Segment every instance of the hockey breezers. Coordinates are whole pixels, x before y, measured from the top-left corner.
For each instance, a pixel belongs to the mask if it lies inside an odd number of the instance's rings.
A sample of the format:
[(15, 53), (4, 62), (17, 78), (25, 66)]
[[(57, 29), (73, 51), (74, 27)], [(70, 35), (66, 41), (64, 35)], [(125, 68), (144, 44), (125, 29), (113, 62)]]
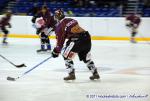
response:
[(9, 60), (3, 56), (1, 54), (0, 57), (1, 57), (8, 62), (14, 66), (18, 68), (25, 67), (27, 66), (24, 64), (17, 65), (13, 63)]
[(20, 78), (24, 76), (39, 66), (51, 58), (53, 57), (51, 56), (47, 58), (41, 62), (34, 66), (30, 69), (25, 72), (21, 75), (16, 78), (11, 77), (7, 77), (7, 80), (11, 81), (15, 81)]

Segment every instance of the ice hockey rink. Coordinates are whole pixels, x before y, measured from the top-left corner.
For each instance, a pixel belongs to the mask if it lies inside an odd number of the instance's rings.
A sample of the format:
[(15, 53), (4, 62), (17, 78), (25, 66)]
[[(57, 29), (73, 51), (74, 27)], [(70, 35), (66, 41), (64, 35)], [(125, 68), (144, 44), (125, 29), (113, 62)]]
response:
[[(146, 42), (138, 42), (137, 44), (133, 44), (128, 41), (92, 41), (93, 44), (91, 53), (94, 61), (97, 67), (101, 77), (101, 79), (96, 81), (90, 81), (89, 77), (91, 74), (86, 67), (84, 63), (80, 62), (77, 56), (74, 60), (76, 71), (76, 80), (71, 82), (64, 82), (63, 77), (67, 76), (67, 70), (66, 72), (63, 59), (61, 55), (57, 58), (52, 58), (47, 61), (23, 77), (15, 81), (8, 81), (5, 79), (9, 76), (13, 77), (17, 77), (34, 66), (50, 56), (50, 53), (41, 54), (37, 54), (36, 51), (39, 47), (40, 42), (39, 39), (29, 39), (9, 38), (9, 45), (7, 46), (0, 45), (0, 54), (4, 56), (11, 61), (16, 64), (20, 64), (25, 63), (28, 67), (21, 68), (17, 68), (12, 65), (0, 57), (0, 101), (150, 101), (150, 45)], [(53, 47), (55, 46), (55, 40), (50, 40)]]

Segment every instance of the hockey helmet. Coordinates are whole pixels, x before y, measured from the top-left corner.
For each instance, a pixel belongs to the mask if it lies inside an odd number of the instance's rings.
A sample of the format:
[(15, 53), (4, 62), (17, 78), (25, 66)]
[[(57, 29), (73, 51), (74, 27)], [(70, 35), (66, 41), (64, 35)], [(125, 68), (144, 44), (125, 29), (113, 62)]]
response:
[(12, 15), (12, 11), (10, 10), (9, 9), (6, 13), (6, 16), (11, 16)]
[(56, 10), (54, 15), (56, 19), (60, 20), (64, 18), (65, 16), (63, 10), (59, 9), (57, 10)]
[(43, 14), (44, 13), (47, 12), (48, 8), (46, 5), (43, 5), (41, 10)]

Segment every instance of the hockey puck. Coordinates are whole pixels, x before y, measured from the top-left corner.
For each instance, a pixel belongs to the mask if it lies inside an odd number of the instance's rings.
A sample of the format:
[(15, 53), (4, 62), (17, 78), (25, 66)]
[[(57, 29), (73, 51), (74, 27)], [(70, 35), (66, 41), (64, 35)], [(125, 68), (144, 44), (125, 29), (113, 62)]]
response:
[(7, 77), (7, 80), (10, 81), (15, 81), (15, 78), (9, 77)]

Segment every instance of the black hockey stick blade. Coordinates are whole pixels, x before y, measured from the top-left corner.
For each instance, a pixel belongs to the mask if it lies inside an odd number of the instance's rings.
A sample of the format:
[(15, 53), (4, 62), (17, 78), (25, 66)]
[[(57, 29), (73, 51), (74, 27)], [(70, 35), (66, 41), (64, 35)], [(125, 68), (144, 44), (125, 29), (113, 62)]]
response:
[(24, 64), (19, 64), (21, 65), (14, 65), (19, 68), (24, 67), (28, 67)]
[(7, 80), (10, 81), (16, 81), (16, 79), (12, 77), (7, 77)]

